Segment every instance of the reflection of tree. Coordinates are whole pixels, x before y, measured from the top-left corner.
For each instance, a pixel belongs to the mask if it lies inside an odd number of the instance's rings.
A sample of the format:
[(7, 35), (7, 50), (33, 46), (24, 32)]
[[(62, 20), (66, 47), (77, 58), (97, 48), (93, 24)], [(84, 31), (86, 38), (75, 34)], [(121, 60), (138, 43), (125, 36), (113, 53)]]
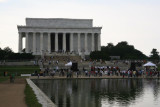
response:
[(70, 98), (71, 97), (67, 96), (66, 101), (67, 105), (65, 106), (70, 107), (71, 106), (70, 103)]
[(153, 93), (155, 101), (158, 100), (160, 91), (160, 86), (159, 79), (147, 79), (147, 80), (149, 87), (153, 87)]
[(141, 96), (143, 90), (143, 86), (142, 82), (143, 80), (139, 79), (141, 80), (131, 79), (104, 79), (96, 81), (97, 83), (95, 87), (96, 87), (95, 89), (93, 88), (91, 92), (93, 92), (93, 94), (98, 95), (100, 95), (95, 97), (103, 98), (107, 98), (109, 104), (110, 102), (111, 104), (115, 101), (121, 102), (124, 105), (129, 105), (133, 99), (134, 101), (136, 97)]

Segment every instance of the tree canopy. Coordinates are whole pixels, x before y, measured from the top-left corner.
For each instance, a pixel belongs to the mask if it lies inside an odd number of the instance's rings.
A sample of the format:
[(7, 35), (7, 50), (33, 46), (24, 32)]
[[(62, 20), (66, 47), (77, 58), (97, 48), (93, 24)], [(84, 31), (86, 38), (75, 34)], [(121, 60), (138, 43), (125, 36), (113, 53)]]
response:
[(11, 48), (7, 47), (6, 47), (3, 49), (0, 48), (0, 60), (27, 60), (32, 59), (35, 57), (30, 53), (14, 53)]
[(138, 59), (147, 59), (148, 57), (140, 51), (136, 49), (135, 49), (133, 45), (129, 45), (126, 41), (121, 41), (123, 42), (120, 42), (116, 45), (114, 47), (113, 43), (108, 43), (108, 45), (107, 46), (103, 46), (101, 47), (101, 51), (97, 51), (91, 52), (90, 57), (92, 59), (98, 59), (109, 60), (110, 58), (110, 56), (120, 56), (121, 59), (129, 59), (133, 60)]
[(159, 60), (159, 52), (157, 51), (158, 50), (153, 48), (151, 52), (150, 59), (153, 60)]

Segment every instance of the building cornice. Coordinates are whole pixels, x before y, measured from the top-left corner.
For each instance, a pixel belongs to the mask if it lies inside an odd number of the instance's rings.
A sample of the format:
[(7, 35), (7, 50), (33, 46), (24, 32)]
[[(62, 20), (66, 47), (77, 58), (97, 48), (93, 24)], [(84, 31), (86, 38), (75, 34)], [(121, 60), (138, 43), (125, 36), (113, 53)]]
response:
[(66, 18), (25, 18), (28, 19), (41, 20), (88, 20), (86, 21), (90, 20), (93, 21), (93, 19), (78, 19)]
[(69, 27), (65, 28), (64, 26), (64, 28), (60, 27), (62, 28), (52, 27), (39, 27), (29, 26), (17, 25), (17, 28), (27, 28), (40, 29), (102, 29), (102, 27), (85, 27), (81, 28), (73, 27), (75, 28)]

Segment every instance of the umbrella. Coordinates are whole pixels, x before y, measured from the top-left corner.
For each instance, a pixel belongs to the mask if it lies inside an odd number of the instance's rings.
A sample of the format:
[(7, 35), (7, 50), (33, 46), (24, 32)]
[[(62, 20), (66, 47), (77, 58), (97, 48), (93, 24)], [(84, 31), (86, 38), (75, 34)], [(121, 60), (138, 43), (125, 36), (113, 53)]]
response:
[(156, 64), (155, 64), (151, 62), (148, 62), (142, 66), (146, 67), (148, 66), (149, 67), (156, 67)]

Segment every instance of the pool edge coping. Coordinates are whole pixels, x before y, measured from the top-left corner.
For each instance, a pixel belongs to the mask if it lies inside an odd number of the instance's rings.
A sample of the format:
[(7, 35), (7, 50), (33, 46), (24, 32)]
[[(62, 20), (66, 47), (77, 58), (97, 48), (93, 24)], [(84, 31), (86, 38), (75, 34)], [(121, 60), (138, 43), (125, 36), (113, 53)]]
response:
[(49, 97), (45, 95), (45, 93), (40, 90), (28, 77), (26, 80), (27, 82), (33, 90), (37, 98), (39, 103), (42, 104), (43, 107), (58, 107), (48, 98)]

